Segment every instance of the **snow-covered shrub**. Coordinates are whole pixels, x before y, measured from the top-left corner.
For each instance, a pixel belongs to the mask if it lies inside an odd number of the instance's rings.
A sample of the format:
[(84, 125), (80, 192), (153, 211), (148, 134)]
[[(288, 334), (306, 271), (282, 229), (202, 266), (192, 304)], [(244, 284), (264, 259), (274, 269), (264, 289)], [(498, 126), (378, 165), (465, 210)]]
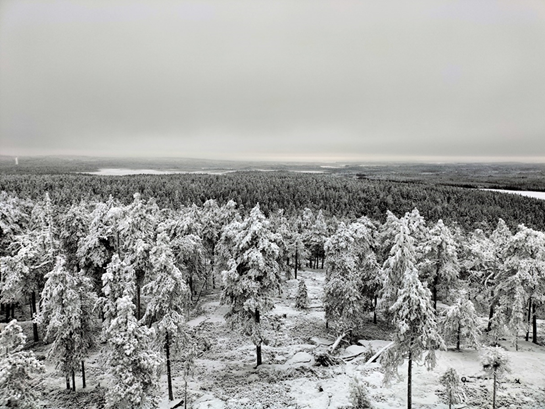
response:
[(356, 378), (353, 378), (350, 383), (350, 399), (353, 409), (369, 409), (373, 407), (369, 399), (368, 395), (368, 391), (365, 385), (361, 381)]
[(500, 347), (485, 347), (482, 351), (480, 359), (484, 371), (489, 375), (493, 377), (493, 401), (492, 408), (496, 409), (496, 398), (497, 382), (503, 378), (505, 374), (511, 372), (509, 364), (509, 360), (507, 356)]
[(463, 401), (464, 393), (460, 382), (460, 378), (458, 374), (454, 368), (449, 368), (439, 379), (440, 384), (445, 388), (446, 395), (449, 406), (450, 409), (453, 404), (459, 403)]
[(307, 287), (304, 280), (300, 279), (302, 280), (299, 280), (297, 296), (296, 297), (295, 308), (300, 309), (304, 309), (308, 308), (308, 292)]

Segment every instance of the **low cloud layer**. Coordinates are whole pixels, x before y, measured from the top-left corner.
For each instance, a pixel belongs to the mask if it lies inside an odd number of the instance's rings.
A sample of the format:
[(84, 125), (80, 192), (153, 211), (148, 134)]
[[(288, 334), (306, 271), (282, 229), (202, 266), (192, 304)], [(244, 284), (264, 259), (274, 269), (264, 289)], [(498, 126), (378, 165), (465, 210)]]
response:
[(545, 5), (540, 1), (368, 1), (203, 1), (193, 2), (73, 1), (17, 1), (4, 1), (0, 7), (0, 148), (3, 154), (72, 154), (150, 156), (178, 156), (231, 159), (320, 158), (348, 159), (446, 157), (545, 158)]

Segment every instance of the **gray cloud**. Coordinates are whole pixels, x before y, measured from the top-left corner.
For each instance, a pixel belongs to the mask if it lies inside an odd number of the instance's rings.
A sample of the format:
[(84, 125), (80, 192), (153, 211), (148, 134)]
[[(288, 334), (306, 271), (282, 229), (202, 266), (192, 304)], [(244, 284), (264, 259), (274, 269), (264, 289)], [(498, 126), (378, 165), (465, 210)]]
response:
[(65, 153), (119, 155), (170, 155), (223, 158), (324, 157), (342, 158), (452, 156), (545, 156), (545, 6), (539, 1), (498, 2), (485, 0), (452, 2), (443, 0), (370, 2), (332, 1), (201, 1), (197, 2), (61, 1), (18, 1), (3, 2), (0, 11), (0, 145), (2, 152), (14, 154)]

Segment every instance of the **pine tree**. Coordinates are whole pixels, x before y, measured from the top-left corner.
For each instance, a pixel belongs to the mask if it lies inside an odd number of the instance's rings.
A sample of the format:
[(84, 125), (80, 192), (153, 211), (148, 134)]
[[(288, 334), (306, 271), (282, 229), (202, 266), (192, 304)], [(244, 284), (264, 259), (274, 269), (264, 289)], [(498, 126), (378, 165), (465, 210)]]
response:
[(258, 367), (262, 363), (261, 346), (263, 341), (262, 326), (262, 317), (270, 311), (274, 306), (272, 297), (281, 291), (280, 285), (281, 279), (280, 261), (282, 256), (279, 245), (281, 238), (271, 231), (269, 222), (261, 212), (258, 204), (251, 211), (249, 216), (241, 222), (235, 221), (225, 228), (222, 239), (225, 257), (229, 254), (227, 263), (229, 268), (222, 273), (224, 287), (221, 299), (232, 307), (227, 316), (228, 321), (241, 327), (244, 333), (249, 334), (256, 348), (257, 362)]
[(308, 299), (308, 292), (307, 287), (304, 280), (300, 279), (299, 281), (297, 294), (296, 297), (295, 308), (300, 309), (307, 309), (309, 300)]
[(481, 361), (484, 371), (488, 374), (493, 377), (493, 394), (492, 409), (496, 409), (496, 398), (497, 384), (505, 375), (507, 373), (511, 372), (509, 360), (500, 347), (486, 347), (482, 349), (481, 357)]
[(5, 407), (38, 408), (38, 395), (32, 383), (31, 373), (41, 373), (45, 372), (45, 368), (43, 364), (37, 360), (33, 352), (29, 351), (22, 351), (26, 342), (26, 338), (16, 320), (13, 320), (0, 332), (0, 407)]
[(455, 340), (456, 344), (456, 349), (460, 350), (461, 343), (464, 338), (469, 345), (477, 349), (480, 347), (480, 338), (481, 334), (479, 329), (478, 316), (475, 310), (472, 302), (468, 299), (465, 291), (460, 291), (454, 299), (454, 303), (444, 310), (440, 318), (440, 327), (443, 338), (445, 341)]
[(103, 277), (105, 299), (103, 307), (105, 320), (103, 324), (103, 339), (107, 341), (106, 362), (111, 380), (106, 396), (106, 408), (152, 408), (158, 406), (158, 368), (161, 362), (160, 356), (153, 350), (152, 342), (155, 337), (154, 329), (141, 326), (136, 319), (135, 314), (136, 307), (133, 301), (135, 297), (135, 273), (131, 266), (120, 259), (118, 255), (114, 255)]
[[(56, 239), (53, 221), (53, 210), (47, 193), (44, 201), (36, 204), (32, 210), (30, 221), (27, 230), (14, 238), (9, 250), (12, 255), (4, 257), (0, 260), (3, 281), (2, 288), (1, 303), (14, 303), (22, 301), (23, 296), (27, 294), (31, 296), (31, 316), (38, 314), (36, 293), (40, 293), (43, 287), (45, 273), (52, 269), (55, 261), (55, 257), (58, 251), (58, 243)], [(34, 343), (39, 340), (37, 323), (33, 322), (33, 333)]]
[(324, 288), (324, 304), (327, 322), (331, 321), (340, 326), (341, 332), (353, 330), (360, 325), (366, 312), (371, 310), (374, 297), (374, 290), (373, 285), (378, 269), (373, 249), (374, 240), (371, 229), (363, 221), (354, 223), (347, 226), (341, 222), (335, 234), (326, 241), (326, 282)]
[(396, 292), (396, 299), (389, 309), (394, 327), (393, 344), (383, 355), (382, 364), (385, 369), (385, 383), (389, 383), (397, 373), (398, 367), (408, 358), (408, 369), (407, 408), (412, 408), (412, 363), (420, 361), (425, 353), (424, 361), (429, 371), (433, 369), (436, 363), (435, 350), (445, 348), (444, 343), (438, 332), (435, 315), (431, 302), (431, 291), (420, 282), (416, 268), (413, 244), (406, 221), (402, 220), (399, 233), (396, 237), (396, 242), (392, 248), (391, 255), (386, 263), (393, 273), (398, 273), (400, 284)]
[(419, 264), (419, 269), (422, 278), (428, 282), (432, 291), (434, 308), (437, 312), (437, 295), (439, 290), (451, 290), (457, 281), (460, 269), (457, 254), (457, 246), (451, 233), (449, 228), (443, 224), (442, 220), (439, 220), (429, 231), (427, 238), (422, 244), (422, 260)]
[(150, 253), (150, 262), (153, 267), (151, 272), (152, 280), (142, 288), (143, 294), (149, 297), (147, 307), (143, 320), (155, 329), (155, 336), (159, 345), (164, 345), (167, 369), (167, 376), (169, 400), (173, 400), (171, 360), (171, 352), (188, 346), (188, 336), (185, 324), (185, 315), (189, 290), (182, 272), (175, 266), (173, 253), (170, 244), (169, 238), (162, 225), (160, 225), (157, 240)]
[(46, 281), (42, 294), (42, 310), (37, 318), (38, 323), (46, 325), (45, 342), (52, 342), (48, 354), (48, 358), (54, 360), (61, 373), (65, 376), (67, 388), (70, 387), (70, 376), (72, 376), (72, 390), (76, 390), (74, 374), (81, 368), (83, 387), (85, 387), (85, 368), (84, 361), (89, 351), (94, 346), (94, 338), (92, 332), (96, 324), (92, 313), (97, 300), (91, 280), (81, 273), (73, 273), (66, 267), (64, 258), (58, 257), (54, 269), (45, 275)]
[(439, 379), (440, 384), (445, 388), (446, 394), (448, 399), (449, 409), (451, 409), (453, 404), (459, 403), (463, 401), (464, 393), (462, 385), (460, 382), (460, 378), (457, 372), (454, 368), (449, 368)]
[[(532, 341), (537, 344), (537, 323), (536, 306), (539, 306), (545, 293), (545, 234), (521, 225), (516, 233), (509, 241), (505, 250), (505, 261), (496, 286), (496, 293), (499, 299), (503, 299), (505, 306), (504, 310), (507, 315), (506, 320), (512, 331), (516, 333), (523, 328), (523, 305), (528, 304), (528, 326), (532, 320), (533, 334)], [(526, 335), (528, 340), (529, 330)]]

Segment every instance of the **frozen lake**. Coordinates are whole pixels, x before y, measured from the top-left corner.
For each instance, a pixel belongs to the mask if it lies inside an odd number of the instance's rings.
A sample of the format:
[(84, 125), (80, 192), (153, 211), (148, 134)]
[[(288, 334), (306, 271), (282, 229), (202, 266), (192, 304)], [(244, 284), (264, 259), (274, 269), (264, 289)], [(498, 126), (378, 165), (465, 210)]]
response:
[(148, 174), (152, 175), (173, 174), (188, 174), (192, 173), (199, 174), (223, 174), (228, 173), (234, 171), (228, 170), (206, 170), (190, 171), (168, 170), (144, 169), (132, 169), (110, 168), (103, 168), (96, 172), (86, 172), (86, 174), (98, 175), (105, 176), (124, 176), (129, 175)]
[(529, 197), (545, 200), (545, 192), (527, 191), (515, 191), (511, 190), (491, 189), (481, 189), (483, 190), (496, 192), (512, 194), (516, 194), (524, 196)]

